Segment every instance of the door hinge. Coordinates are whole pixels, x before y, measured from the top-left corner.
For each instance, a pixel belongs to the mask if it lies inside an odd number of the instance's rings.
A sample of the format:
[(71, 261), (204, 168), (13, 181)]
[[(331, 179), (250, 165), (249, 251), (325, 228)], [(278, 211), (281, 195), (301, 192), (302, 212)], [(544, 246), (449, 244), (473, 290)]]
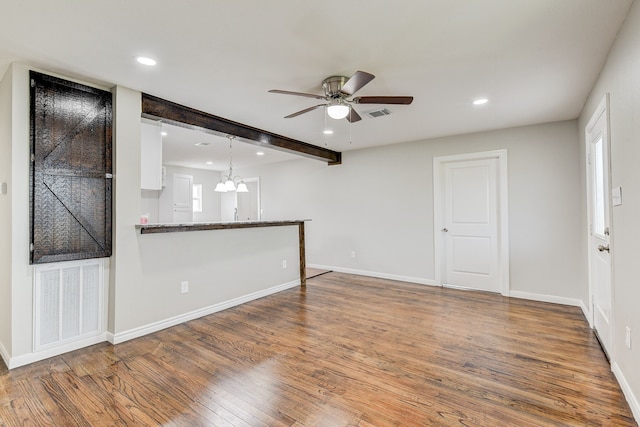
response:
[(35, 87), (36, 85), (35, 79), (31, 79), (30, 85), (32, 86), (30, 87)]
[(113, 174), (109, 173), (106, 173), (105, 176), (106, 179), (111, 179), (113, 178)]
[(30, 252), (33, 252), (34, 250), (34, 244), (32, 243), (30, 243)]
[(31, 162), (34, 162), (35, 160), (35, 154), (33, 153), (31, 153)]

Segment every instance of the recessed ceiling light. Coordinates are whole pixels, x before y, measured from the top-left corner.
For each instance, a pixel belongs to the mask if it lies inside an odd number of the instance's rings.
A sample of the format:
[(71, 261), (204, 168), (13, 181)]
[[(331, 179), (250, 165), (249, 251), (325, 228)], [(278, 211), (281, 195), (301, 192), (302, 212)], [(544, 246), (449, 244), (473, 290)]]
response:
[(214, 163), (211, 161), (207, 161), (206, 163), (207, 165), (211, 165)]
[(334, 134), (333, 133), (333, 131), (329, 129), (327, 129), (322, 132), (326, 135)]
[(198, 142), (193, 145), (201, 147), (210, 145), (210, 142)]
[(488, 99), (486, 98), (481, 98), (473, 101), (473, 105), (482, 105), (487, 103), (488, 101)]
[(162, 131), (161, 134), (163, 136), (167, 136), (168, 135), (167, 132)]
[(149, 66), (153, 66), (157, 64), (156, 60), (152, 59), (152, 58), (140, 56), (136, 58), (137, 62), (138, 62), (141, 64)]
[(259, 151), (255, 153), (257, 154), (255, 155), (259, 156), (263, 156), (265, 153), (261, 151)]

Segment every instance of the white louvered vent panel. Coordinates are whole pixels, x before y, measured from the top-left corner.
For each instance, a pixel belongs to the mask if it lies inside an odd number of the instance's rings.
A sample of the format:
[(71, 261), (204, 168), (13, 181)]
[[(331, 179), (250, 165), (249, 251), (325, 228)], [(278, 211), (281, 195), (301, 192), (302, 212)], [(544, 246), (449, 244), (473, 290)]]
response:
[(38, 294), (40, 301), (40, 316), (39, 321), (36, 325), (40, 330), (40, 343), (44, 345), (59, 341), (59, 320), (60, 270), (47, 271), (42, 273), (41, 278), (40, 292)]
[(34, 341), (34, 352), (71, 343), (103, 332), (103, 269), (101, 260), (86, 260), (66, 263), (52, 264), (35, 267)]
[(83, 269), (83, 283), (82, 306), (82, 333), (85, 334), (95, 332), (99, 332), (100, 323), (99, 310), (100, 307), (96, 307), (95, 302), (99, 300), (100, 290), (100, 271), (99, 266), (96, 265), (92, 266), (88, 266)]
[(79, 267), (74, 268), (66, 268), (62, 270), (62, 313), (61, 317), (62, 325), (61, 332), (62, 336), (62, 340), (64, 340), (80, 335), (80, 296), (81, 288), (80, 284), (81, 276)]

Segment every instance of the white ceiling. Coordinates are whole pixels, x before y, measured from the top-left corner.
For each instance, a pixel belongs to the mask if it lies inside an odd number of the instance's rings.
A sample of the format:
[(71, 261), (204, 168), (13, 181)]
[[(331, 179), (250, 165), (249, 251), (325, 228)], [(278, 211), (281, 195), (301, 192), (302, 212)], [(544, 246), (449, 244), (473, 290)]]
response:
[(232, 157), (234, 170), (241, 167), (249, 167), (261, 164), (273, 163), (300, 158), (298, 155), (272, 149), (266, 149), (234, 139), (231, 143), (227, 137), (193, 130), (183, 127), (174, 126), (163, 123), (162, 128), (164, 133), (163, 140), (163, 164), (193, 168), (228, 172), (230, 159)]
[[(55, 72), (107, 85), (123, 85), (241, 123), (339, 151), (442, 136), (577, 118), (632, 0), (408, 0), (391, 2), (383, 0), (327, 0), (313, 2), (296, 0), (134, 0), (75, 0), (3, 0), (0, 9), (0, 74), (15, 60)], [(267, 93), (270, 88), (322, 94), (321, 81), (331, 75), (349, 76), (359, 69), (377, 76), (356, 95), (413, 95), (413, 105), (387, 107), (393, 114), (373, 120), (362, 113), (378, 106), (356, 105), (364, 120), (350, 126), (346, 120), (325, 119), (322, 108), (289, 120), (282, 117), (318, 103), (315, 99)], [(135, 62), (135, 56), (152, 56), (159, 64), (151, 69)], [(476, 97), (487, 97), (490, 103), (480, 107), (470, 104)], [(335, 134), (324, 136), (325, 120)], [(255, 146), (248, 157), (255, 158)]]

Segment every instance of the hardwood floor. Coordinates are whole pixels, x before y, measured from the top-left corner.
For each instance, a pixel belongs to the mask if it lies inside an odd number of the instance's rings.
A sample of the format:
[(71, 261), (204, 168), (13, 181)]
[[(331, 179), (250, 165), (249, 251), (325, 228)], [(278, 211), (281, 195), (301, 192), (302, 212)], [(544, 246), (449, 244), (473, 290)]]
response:
[(101, 344), (10, 371), (0, 366), (0, 426), (42, 425), (125, 426), (165, 425), (298, 426), (637, 426), (603, 355), (579, 308), (507, 298), (492, 294), (438, 288), (329, 272), (309, 280), (306, 289), (293, 289), (115, 346)]

